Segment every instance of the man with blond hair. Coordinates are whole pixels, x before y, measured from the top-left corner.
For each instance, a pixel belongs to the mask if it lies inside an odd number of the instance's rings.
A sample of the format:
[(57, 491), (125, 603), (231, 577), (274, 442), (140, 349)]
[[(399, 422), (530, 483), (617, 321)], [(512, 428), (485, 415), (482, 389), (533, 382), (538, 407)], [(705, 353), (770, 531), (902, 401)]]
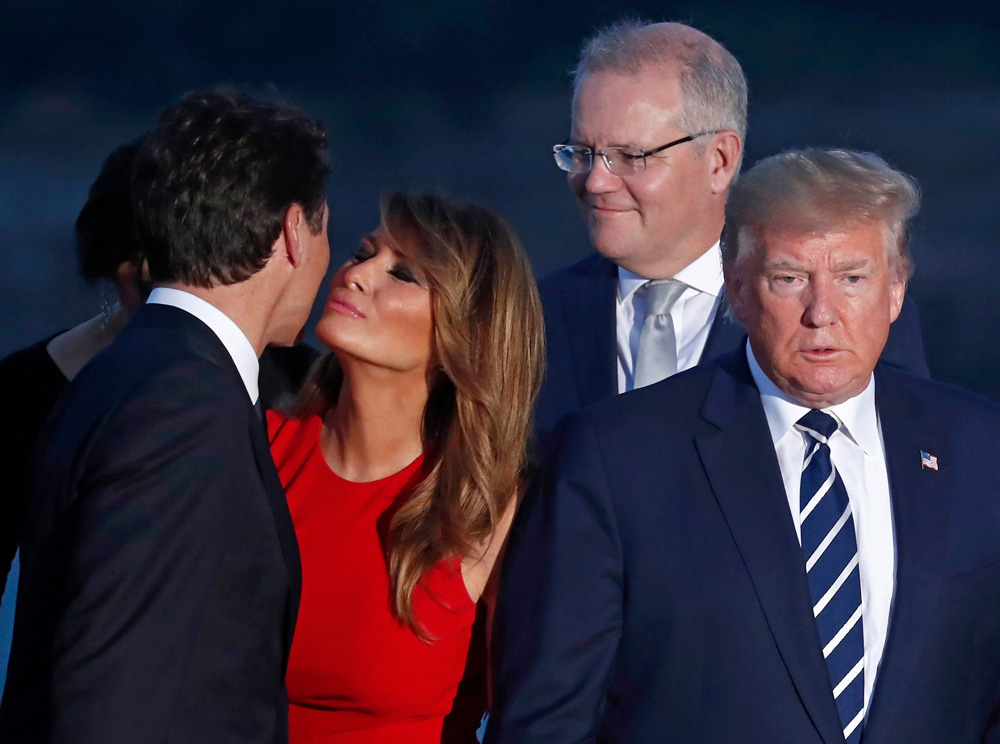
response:
[(823, 744), (972, 744), (1000, 737), (1000, 461), (1000, 405), (896, 369), (878, 360), (903, 304), (911, 267), (906, 236), (919, 202), (914, 182), (874, 155), (841, 150), (786, 152), (758, 163), (732, 188), (722, 238), (725, 281), (733, 312), (747, 330), (748, 340), (731, 355), (569, 417), (550, 458), (526, 494), (508, 545), (494, 632), (498, 671), (488, 744), (578, 743)]
[[(585, 44), (575, 71), (570, 138), (554, 148), (556, 164), (565, 172), (596, 252), (539, 280), (546, 319), (548, 374), (536, 408), (537, 428), (548, 434), (566, 413), (645, 385), (737, 349), (746, 333), (726, 315), (719, 243), (727, 195), (740, 169), (747, 126), (747, 86), (740, 64), (719, 42), (685, 24), (624, 21), (601, 31)], [(908, 302), (883, 355), (887, 362), (926, 376), (927, 370), (916, 309)]]

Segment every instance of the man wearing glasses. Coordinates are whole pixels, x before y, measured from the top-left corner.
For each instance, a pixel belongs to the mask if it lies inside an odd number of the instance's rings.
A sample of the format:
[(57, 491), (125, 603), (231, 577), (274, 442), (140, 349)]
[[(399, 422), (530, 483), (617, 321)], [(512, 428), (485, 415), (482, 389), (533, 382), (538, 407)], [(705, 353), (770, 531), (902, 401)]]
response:
[[(544, 438), (569, 411), (649, 384), (736, 349), (746, 334), (725, 312), (719, 240), (729, 188), (739, 171), (746, 128), (747, 86), (740, 64), (722, 45), (701, 32), (683, 24), (625, 21), (603, 30), (585, 44), (574, 77), (571, 136), (565, 143), (553, 147), (556, 163), (566, 173), (596, 253), (539, 281), (546, 317), (549, 371), (536, 408), (536, 426)], [(882, 360), (924, 376), (928, 374), (915, 306), (908, 301), (891, 335)]]

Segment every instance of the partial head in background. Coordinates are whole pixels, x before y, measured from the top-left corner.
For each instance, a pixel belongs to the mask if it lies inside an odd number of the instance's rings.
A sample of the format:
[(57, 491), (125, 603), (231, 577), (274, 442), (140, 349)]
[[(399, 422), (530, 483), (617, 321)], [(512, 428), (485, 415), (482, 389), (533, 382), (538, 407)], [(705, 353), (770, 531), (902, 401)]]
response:
[(731, 189), (722, 241), (724, 267), (729, 298), (735, 316), (746, 326), (754, 355), (764, 372), (784, 392), (805, 405), (819, 408), (843, 402), (865, 389), (887, 339), (890, 325), (899, 315), (912, 266), (908, 248), (909, 225), (919, 208), (919, 193), (913, 179), (890, 166), (875, 154), (835, 149), (809, 149), (782, 153), (760, 161)]
[(102, 279), (114, 284), (123, 305), (129, 313), (134, 312), (150, 292), (149, 278), (143, 267), (143, 258), (136, 232), (131, 197), (131, 177), (134, 158), (144, 139), (138, 138), (112, 152), (103, 163), (100, 173), (90, 188), (87, 200), (80, 212), (75, 224), (76, 245), (80, 274), (85, 280), (92, 282)]
[(615, 263), (645, 278), (669, 278), (700, 256), (717, 241), (723, 222), (726, 194), (739, 169), (746, 127), (747, 86), (740, 64), (722, 45), (694, 28), (678, 23), (647, 24), (626, 20), (602, 30), (585, 44), (575, 75), (570, 148), (557, 151), (557, 163), (568, 172), (568, 180), (586, 222), (594, 248)]
[(394, 516), (390, 529), (390, 565), (396, 613), (413, 626), (410, 597), (420, 577), (445, 556), (464, 555), (473, 543), (491, 535), (515, 492), (524, 462), (532, 409), (540, 386), (544, 362), (543, 318), (530, 263), (515, 231), (492, 210), (427, 194), (388, 193), (381, 202), (381, 225), (363, 240), (358, 253), (335, 274), (326, 311), (317, 328), (317, 337), (334, 351), (320, 362), (302, 398), (301, 413), (322, 412), (337, 402), (344, 376), (365, 365), (377, 368), (390, 385), (395, 374), (426, 379), (427, 400), (422, 424), (425, 449), (436, 457), (429, 475)]

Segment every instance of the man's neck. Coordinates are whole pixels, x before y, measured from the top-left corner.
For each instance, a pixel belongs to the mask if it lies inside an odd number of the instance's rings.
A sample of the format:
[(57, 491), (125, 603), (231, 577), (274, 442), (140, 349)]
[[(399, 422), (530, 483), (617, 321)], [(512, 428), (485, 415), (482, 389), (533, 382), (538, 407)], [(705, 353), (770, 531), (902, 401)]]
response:
[(259, 355), (244, 331), (223, 309), (181, 286), (160, 286), (153, 289), (147, 300), (148, 304), (172, 306), (193, 316), (205, 324), (223, 345), (233, 361), (246, 388), (251, 401), (256, 401), (259, 394)]
[(689, 241), (685, 244), (671, 246), (668, 250), (664, 250), (657, 256), (648, 260), (636, 261), (616, 261), (617, 265), (636, 275), (649, 280), (670, 279), (698, 260), (719, 243), (719, 232), (703, 236), (696, 240)]
[(271, 305), (261, 293), (252, 278), (245, 281), (229, 285), (218, 285), (208, 288), (180, 283), (163, 284), (158, 286), (180, 290), (199, 298), (216, 308), (236, 324), (251, 344), (259, 357), (268, 343), (265, 333)]

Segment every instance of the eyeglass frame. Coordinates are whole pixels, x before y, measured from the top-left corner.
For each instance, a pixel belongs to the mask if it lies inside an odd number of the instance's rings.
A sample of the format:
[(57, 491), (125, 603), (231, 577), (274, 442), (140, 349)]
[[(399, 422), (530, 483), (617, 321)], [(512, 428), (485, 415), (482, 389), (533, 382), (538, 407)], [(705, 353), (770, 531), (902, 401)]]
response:
[[(609, 172), (618, 177), (623, 177), (630, 174), (618, 174), (614, 170), (608, 156), (608, 150), (624, 153), (629, 149), (624, 147), (614, 147), (603, 150), (597, 150), (592, 147), (583, 145), (571, 145), (567, 139), (562, 143), (553, 146), (553, 155), (559, 169), (564, 172), (577, 174), (588, 173), (592, 171), (598, 155), (603, 159)], [(589, 150), (591, 158), (590, 166), (587, 170), (575, 171), (563, 168), (559, 160), (559, 154), (565, 147), (570, 147)], [(648, 168), (647, 158), (657, 154), (677, 145), (692, 141), (696, 138), (710, 134), (715, 134), (724, 130), (709, 130), (702, 132), (685, 136), (658, 147), (636, 153), (628, 153), (635, 159), (642, 158), (643, 164), (642, 172)]]

